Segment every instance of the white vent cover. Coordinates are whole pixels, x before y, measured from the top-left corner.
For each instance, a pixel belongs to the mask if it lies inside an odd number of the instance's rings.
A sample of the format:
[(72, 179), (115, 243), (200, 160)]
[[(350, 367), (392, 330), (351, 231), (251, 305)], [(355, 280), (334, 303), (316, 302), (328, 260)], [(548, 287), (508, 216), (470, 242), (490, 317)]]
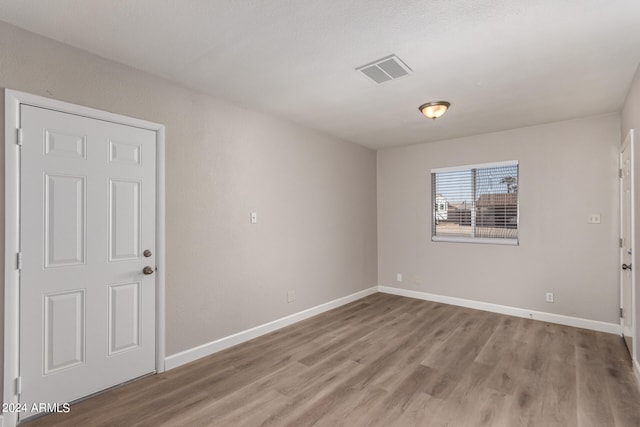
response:
[(397, 79), (408, 75), (412, 73), (412, 70), (399, 58), (393, 54), (357, 68), (355, 70), (361, 72), (376, 83), (382, 83), (386, 81)]

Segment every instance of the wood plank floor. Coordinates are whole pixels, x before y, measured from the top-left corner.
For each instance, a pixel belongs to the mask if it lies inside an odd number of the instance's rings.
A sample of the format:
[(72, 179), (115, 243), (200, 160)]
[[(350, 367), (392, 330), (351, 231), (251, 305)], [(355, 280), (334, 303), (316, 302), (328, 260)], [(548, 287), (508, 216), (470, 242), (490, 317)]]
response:
[(25, 424), (29, 427), (46, 426), (467, 426), (640, 426), (640, 394), (623, 341), (619, 336), (379, 293), (173, 370), (126, 385), (73, 405), (69, 414), (51, 414)]

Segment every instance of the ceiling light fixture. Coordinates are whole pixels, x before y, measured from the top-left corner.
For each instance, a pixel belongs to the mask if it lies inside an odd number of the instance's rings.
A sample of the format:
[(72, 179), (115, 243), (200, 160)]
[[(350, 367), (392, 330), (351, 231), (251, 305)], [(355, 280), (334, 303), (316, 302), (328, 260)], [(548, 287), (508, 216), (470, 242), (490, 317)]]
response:
[(445, 101), (439, 101), (435, 102), (431, 102), (423, 104), (419, 108), (420, 112), (426, 117), (434, 120), (440, 117), (447, 111), (450, 106), (450, 103)]

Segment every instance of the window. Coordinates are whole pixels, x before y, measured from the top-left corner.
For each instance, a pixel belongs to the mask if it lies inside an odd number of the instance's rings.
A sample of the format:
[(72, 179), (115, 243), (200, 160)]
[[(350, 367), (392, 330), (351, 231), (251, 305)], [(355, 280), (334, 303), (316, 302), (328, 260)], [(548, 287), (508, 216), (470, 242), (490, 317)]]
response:
[[(518, 191), (519, 169), (517, 160), (497, 163), (437, 169), (431, 170), (432, 186), (432, 241), (484, 243), (518, 245)], [(443, 204), (447, 211), (442, 210)]]

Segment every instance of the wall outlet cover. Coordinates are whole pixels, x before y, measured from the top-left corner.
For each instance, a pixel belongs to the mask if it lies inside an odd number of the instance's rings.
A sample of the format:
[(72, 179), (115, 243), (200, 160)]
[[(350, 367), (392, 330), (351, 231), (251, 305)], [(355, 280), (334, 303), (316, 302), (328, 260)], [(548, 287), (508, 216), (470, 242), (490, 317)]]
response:
[(290, 303), (296, 300), (296, 294), (294, 290), (291, 290), (287, 292), (287, 302)]

